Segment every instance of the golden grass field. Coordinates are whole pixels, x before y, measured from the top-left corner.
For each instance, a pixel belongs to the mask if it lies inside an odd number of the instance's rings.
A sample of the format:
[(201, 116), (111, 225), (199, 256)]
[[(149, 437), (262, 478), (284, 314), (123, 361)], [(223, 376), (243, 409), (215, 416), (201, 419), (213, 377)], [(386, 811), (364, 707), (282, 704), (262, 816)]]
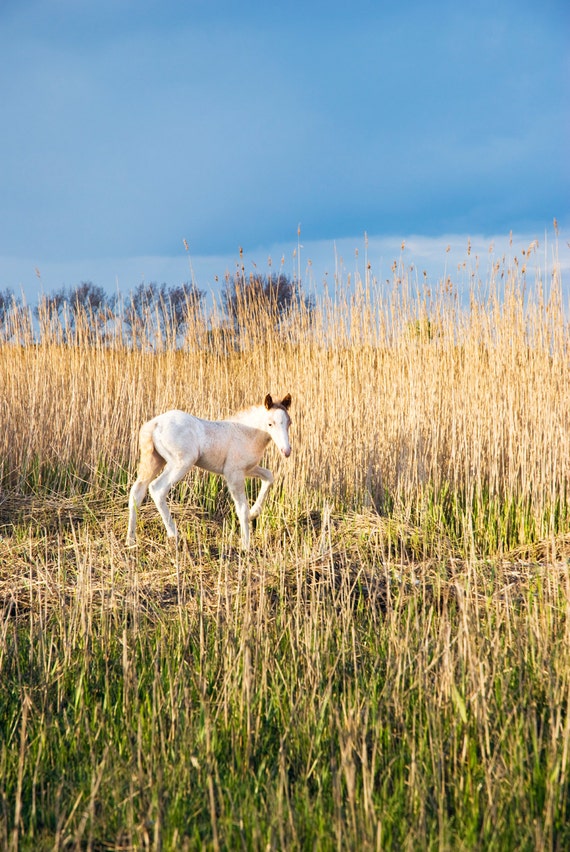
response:
[[(308, 308), (302, 304), (280, 319), (266, 304), (242, 309), (239, 337), (221, 318), (192, 308), (183, 339), (158, 331), (151, 314), (137, 345), (92, 331), (92, 318), (84, 315), (71, 334), (44, 315), (33, 325), (23, 308), (6, 317), (0, 355), (0, 597), (3, 603), (0, 662), (6, 693), (0, 704), (0, 838), (10, 848), (319, 848), (564, 848), (569, 842), (570, 659), (570, 334), (558, 267), (532, 270), (534, 247), (523, 259), (490, 259), (484, 275), (474, 266), (467, 296), (449, 278), (431, 292), (399, 261), (388, 283), (353, 274)], [(240, 554), (233, 506), (220, 479), (196, 471), (172, 493), (181, 541), (173, 550), (151, 502), (140, 511), (138, 548), (125, 548), (128, 489), (136, 473), (138, 427), (151, 416), (174, 406), (214, 420), (262, 400), (267, 393), (293, 395), (290, 460), (270, 448), (265, 461), (277, 477), (248, 554)]]

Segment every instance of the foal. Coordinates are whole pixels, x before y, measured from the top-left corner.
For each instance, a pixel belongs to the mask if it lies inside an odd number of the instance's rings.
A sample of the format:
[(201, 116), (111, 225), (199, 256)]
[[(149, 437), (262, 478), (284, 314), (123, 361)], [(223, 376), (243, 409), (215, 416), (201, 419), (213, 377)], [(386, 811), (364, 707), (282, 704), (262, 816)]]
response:
[[(194, 465), (211, 472), (223, 475), (235, 504), (241, 531), (241, 546), (247, 550), (250, 542), (250, 520), (259, 515), (274, 477), (272, 473), (258, 464), (270, 440), (274, 441), (284, 457), (289, 458), (291, 451), (288, 432), (291, 422), (288, 412), (291, 402), (290, 393), (277, 403), (268, 393), (263, 405), (251, 407), (221, 421), (208, 421), (178, 410), (172, 410), (157, 416), (145, 423), (140, 430), (140, 461), (137, 479), (131, 489), (129, 497), (129, 521), (126, 543), (129, 547), (136, 543), (136, 528), (137, 512), (148, 490), (164, 523), (169, 537), (177, 539), (177, 529), (166, 502), (167, 493)], [(257, 477), (263, 481), (255, 504), (249, 509), (245, 488), (245, 477)]]

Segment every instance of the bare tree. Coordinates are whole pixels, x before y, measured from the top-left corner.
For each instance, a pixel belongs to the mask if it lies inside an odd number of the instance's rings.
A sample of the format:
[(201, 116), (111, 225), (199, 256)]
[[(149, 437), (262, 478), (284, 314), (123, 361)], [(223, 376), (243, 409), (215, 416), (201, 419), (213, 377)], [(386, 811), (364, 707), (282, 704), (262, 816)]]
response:
[(31, 319), (27, 310), (22, 304), (22, 300), (16, 296), (12, 290), (8, 288), (0, 292), (0, 341), (4, 341), (24, 339), (29, 339), (31, 335)]
[(123, 322), (127, 329), (132, 342), (138, 345), (144, 342), (156, 342), (161, 339), (179, 340), (186, 330), (190, 315), (201, 307), (205, 294), (193, 284), (184, 283), (176, 287), (170, 287), (164, 283), (160, 287), (155, 283), (141, 283), (132, 291), (123, 311)]
[(251, 274), (248, 279), (237, 273), (234, 277), (227, 277), (222, 292), (222, 300), (225, 312), (239, 334), (243, 319), (260, 311), (269, 318), (276, 330), (294, 309), (303, 307), (310, 312), (314, 307), (312, 298), (303, 296), (299, 285), (284, 274)]
[(41, 338), (54, 339), (64, 341), (68, 339), (69, 326), (68, 321), (69, 318), (66, 309), (68, 302), (66, 290), (63, 286), (62, 288), (49, 294), (42, 294), (33, 312), (38, 320)]
[(101, 341), (107, 339), (107, 324), (114, 319), (113, 309), (105, 291), (102, 287), (95, 285), (91, 282), (82, 282), (74, 290), (70, 291), (68, 298), (70, 306), (70, 313), (71, 325), (75, 334), (79, 334), (82, 330), (89, 339)]
[(90, 282), (82, 282), (77, 287), (67, 289), (63, 287), (47, 295), (42, 295), (35, 309), (35, 314), (40, 323), (40, 331), (43, 333), (47, 331), (67, 342), (80, 335), (85, 339), (92, 341), (100, 341), (106, 339), (106, 325), (113, 317), (112, 306), (103, 288)]
[(8, 288), (0, 292), (0, 325), (4, 326), (8, 314), (11, 309), (20, 304), (20, 299), (16, 299), (14, 292)]

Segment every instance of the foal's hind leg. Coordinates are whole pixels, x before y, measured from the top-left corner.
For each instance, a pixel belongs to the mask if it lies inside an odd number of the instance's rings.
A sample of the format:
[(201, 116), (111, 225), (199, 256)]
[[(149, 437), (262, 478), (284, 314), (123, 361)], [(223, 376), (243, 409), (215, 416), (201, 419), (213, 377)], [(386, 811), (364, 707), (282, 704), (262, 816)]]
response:
[(250, 529), (249, 520), (250, 516), (249, 507), (245, 490), (245, 480), (243, 472), (225, 475), (230, 493), (234, 501), (235, 507), (241, 530), (241, 545), (244, 550), (249, 549), (250, 539)]
[(173, 464), (173, 462), (168, 463), (161, 474), (153, 481), (149, 484), (149, 492), (165, 525), (168, 537), (177, 539), (177, 529), (167, 504), (166, 498), (171, 488), (184, 477), (192, 465), (194, 460), (186, 464)]
[(130, 490), (129, 497), (129, 516), (128, 529), (126, 539), (126, 546), (133, 546), (136, 542), (136, 530), (137, 512), (146, 494), (148, 487), (148, 482), (143, 480), (137, 479)]
[(126, 541), (127, 547), (136, 544), (136, 530), (137, 512), (145, 497), (150, 483), (157, 475), (165, 464), (164, 460), (156, 451), (150, 441), (146, 447), (142, 428), (141, 433), (141, 459), (137, 479), (129, 492), (129, 520)]

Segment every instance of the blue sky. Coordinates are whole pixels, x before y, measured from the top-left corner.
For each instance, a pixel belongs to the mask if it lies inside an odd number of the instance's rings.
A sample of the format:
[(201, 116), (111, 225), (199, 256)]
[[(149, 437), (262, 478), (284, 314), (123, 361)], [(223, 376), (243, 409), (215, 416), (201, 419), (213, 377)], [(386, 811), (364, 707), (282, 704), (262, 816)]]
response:
[(247, 262), (265, 268), (268, 253), (292, 265), (300, 222), (304, 261), (310, 257), (316, 278), (334, 266), (337, 247), (350, 254), (367, 236), (374, 273), (383, 276), (404, 239), (419, 267), (444, 256), (447, 243), (462, 253), (469, 237), (481, 245), (507, 245), (510, 230), (521, 243), (552, 234), (552, 217), (558, 218), (565, 264), (570, 235), (570, 5), (566, 0), (472, 2), (378, 1), (264, 3), (248, 0), (1, 0), (0, 15), (0, 286), (28, 295), (90, 280), (110, 291), (135, 287), (142, 279), (177, 284), (189, 278), (189, 261), (182, 240), (188, 240), (197, 285), (207, 290), (238, 258), (238, 246), (244, 246)]

